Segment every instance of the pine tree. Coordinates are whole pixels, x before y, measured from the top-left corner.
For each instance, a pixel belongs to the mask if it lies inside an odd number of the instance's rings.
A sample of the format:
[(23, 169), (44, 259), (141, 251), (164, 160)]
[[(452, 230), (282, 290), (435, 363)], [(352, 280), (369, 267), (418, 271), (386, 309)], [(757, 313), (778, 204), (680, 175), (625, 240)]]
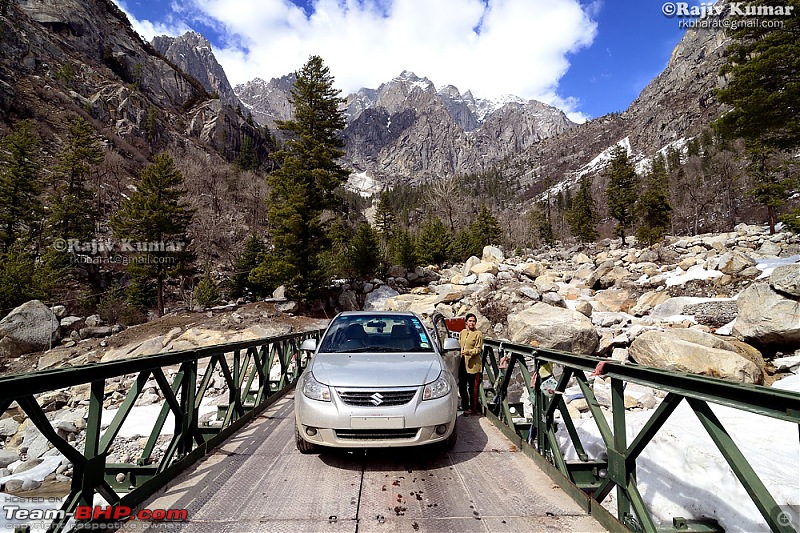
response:
[(413, 270), (417, 265), (417, 259), (415, 242), (411, 234), (406, 230), (400, 230), (393, 236), (388, 245), (389, 250), (393, 263), (404, 267), (409, 270)]
[(251, 282), (249, 278), (251, 271), (260, 264), (266, 251), (266, 246), (262, 238), (253, 232), (244, 243), (242, 251), (235, 260), (233, 265), (235, 273), (231, 276), (229, 284), (230, 288), (230, 296), (234, 298), (238, 298), (249, 293), (256, 297), (266, 296), (274, 289), (257, 283)]
[(386, 245), (398, 230), (397, 223), (397, 217), (393, 210), (390, 202), (388, 193), (385, 191), (380, 194), (377, 205), (375, 215), (375, 226), (383, 244)]
[(539, 243), (547, 245), (553, 245), (556, 241), (551, 218), (551, 209), (548, 201), (541, 201), (536, 204), (534, 208), (529, 211), (529, 220), (532, 227), (535, 238)]
[(134, 277), (138, 278), (143, 286), (147, 286), (149, 281), (156, 281), (156, 308), (160, 317), (164, 312), (164, 280), (189, 269), (194, 256), (187, 248), (190, 242), (187, 230), (194, 213), (189, 204), (183, 201), (183, 178), (169, 155), (161, 153), (153, 157), (153, 162), (143, 170), (136, 184), (136, 191), (122, 203), (120, 211), (111, 218), (110, 225), (117, 237), (134, 241), (131, 245), (139, 255), (129, 263), (128, 269)]
[(416, 248), (417, 258), (424, 264), (430, 264), (441, 265), (446, 261), (449, 255), (450, 235), (444, 222), (439, 217), (429, 217), (423, 224), (417, 239)]
[(451, 242), (449, 256), (453, 262), (461, 262), (465, 261), (472, 256), (479, 256), (482, 254), (483, 244), (470, 229), (461, 229), (456, 233)]
[[(716, 92), (718, 100), (733, 107), (714, 124), (718, 131), (726, 138), (743, 138), (751, 155), (750, 171), (756, 183), (753, 193), (757, 201), (768, 208), (770, 234), (775, 232), (776, 211), (787, 199), (795, 181), (783, 173), (780, 163), (773, 163), (773, 154), (789, 151), (800, 145), (800, 110), (796, 104), (800, 99), (800, 41), (797, 37), (800, 26), (798, 16), (781, 17), (782, 26), (768, 27), (761, 25), (743, 24), (732, 26), (728, 33), (732, 40), (726, 51), (729, 59), (719, 72), (729, 79), (728, 85)], [(799, 0), (789, 0), (787, 4), (797, 12), (800, 8)], [(764, 0), (753, 0), (753, 6), (772, 5)], [(789, 214), (788, 219), (800, 217), (800, 208), (795, 213)]]
[(610, 215), (617, 220), (616, 233), (621, 239), (625, 246), (625, 232), (632, 224), (634, 220), (634, 209), (637, 196), (638, 178), (634, 167), (627, 154), (627, 149), (620, 145), (616, 145), (611, 152), (610, 166), (604, 174), (608, 181), (606, 192)]
[(254, 147), (252, 138), (248, 136), (245, 136), (242, 141), (240, 153), (234, 162), (234, 166), (241, 171), (255, 171), (258, 167), (258, 159)]
[(567, 218), (572, 234), (578, 239), (583, 242), (594, 242), (598, 237), (596, 229), (597, 219), (595, 203), (591, 193), (591, 186), (588, 178), (585, 174), (580, 180), (580, 184), (578, 192), (572, 200), (570, 209), (567, 214)]
[(273, 228), (273, 249), (266, 260), (252, 272), (251, 280), (276, 280), (287, 287), (304, 302), (308, 302), (318, 295), (321, 288), (328, 280), (320, 257), (327, 244), (325, 225), (321, 217), (323, 210), (335, 208), (334, 191), (346, 180), (347, 172), (335, 161), (344, 155), (343, 142), (337, 133), (345, 127), (345, 118), (339, 106), (344, 100), (338, 96), (341, 91), (333, 89), (334, 79), (319, 56), (312, 56), (296, 75), (296, 81), (291, 93), (290, 101), (294, 108), (295, 120), (279, 121), (277, 126), (289, 137), (284, 148), (277, 156), (282, 166), (267, 177), (271, 189), (268, 200), (268, 216)]
[(380, 251), (377, 232), (367, 223), (361, 223), (358, 228), (355, 235), (349, 245), (347, 255), (347, 261), (349, 269), (357, 279), (370, 279), (379, 273), (381, 262)]
[(205, 309), (214, 305), (219, 301), (220, 295), (219, 290), (210, 273), (210, 268), (206, 266), (203, 276), (195, 288), (194, 295), (196, 303), (200, 308)]
[(665, 160), (661, 157), (656, 157), (653, 162), (652, 167), (647, 176), (645, 190), (637, 202), (636, 213), (639, 223), (636, 234), (638, 239), (651, 245), (657, 242), (663, 237), (670, 225), (672, 208), (669, 202), (668, 193), (668, 177)]
[(41, 219), (42, 208), (38, 196), (41, 192), (39, 177), (42, 166), (40, 159), (40, 140), (31, 121), (23, 120), (14, 125), (0, 143), (0, 251), (7, 252), (20, 236), (21, 232), (28, 230)]
[(498, 244), (502, 235), (502, 230), (497, 219), (485, 205), (481, 205), (477, 218), (470, 226), (470, 230), (474, 238), (481, 246)]
[[(800, 29), (800, 20), (797, 16), (781, 17), (781, 26), (767, 27), (763, 25), (741, 24), (727, 31), (732, 40), (726, 50), (727, 62), (722, 68), (720, 74), (730, 79), (725, 87), (716, 91), (716, 95), (720, 102), (734, 107), (719, 119), (715, 126), (724, 134), (752, 141), (756, 140), (768, 150), (788, 150), (800, 145), (800, 111), (796, 103), (800, 100), (800, 64), (797, 60), (800, 55), (800, 40), (797, 36)], [(789, 0), (783, 5), (794, 6), (795, 13), (800, 10), (800, 1)], [(754, 0), (747, 5), (760, 6), (774, 3), (764, 0)]]
[(97, 135), (91, 125), (81, 117), (69, 122), (67, 142), (60, 156), (60, 160), (54, 171), (55, 188), (50, 197), (49, 231), (53, 238), (87, 240), (93, 236), (98, 215), (94, 203), (94, 192), (87, 186), (92, 171), (104, 160), (104, 154)]

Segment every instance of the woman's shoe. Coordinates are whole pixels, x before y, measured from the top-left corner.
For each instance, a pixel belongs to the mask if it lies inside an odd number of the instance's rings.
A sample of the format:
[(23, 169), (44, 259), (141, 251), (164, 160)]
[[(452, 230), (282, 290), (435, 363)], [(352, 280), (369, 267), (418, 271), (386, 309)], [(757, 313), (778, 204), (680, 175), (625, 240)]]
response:
[(469, 416), (473, 414), (473, 411), (470, 409), (468, 409), (463, 412), (464, 417), (465, 416)]

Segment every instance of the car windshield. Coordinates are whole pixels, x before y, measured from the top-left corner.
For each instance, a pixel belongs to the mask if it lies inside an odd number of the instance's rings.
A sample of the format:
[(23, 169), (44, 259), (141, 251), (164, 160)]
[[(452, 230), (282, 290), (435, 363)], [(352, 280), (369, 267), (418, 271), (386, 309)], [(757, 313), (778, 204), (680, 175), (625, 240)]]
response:
[(319, 352), (324, 353), (426, 352), (433, 352), (433, 346), (426, 330), (416, 316), (402, 315), (345, 315), (337, 317), (331, 325), (322, 341)]

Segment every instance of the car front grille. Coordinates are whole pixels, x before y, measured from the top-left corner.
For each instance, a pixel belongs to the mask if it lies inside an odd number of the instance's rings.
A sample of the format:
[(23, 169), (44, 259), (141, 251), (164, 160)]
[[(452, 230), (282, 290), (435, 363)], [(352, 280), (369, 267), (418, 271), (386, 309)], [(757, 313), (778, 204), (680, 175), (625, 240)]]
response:
[(415, 438), (419, 428), (405, 428), (403, 429), (339, 429), (335, 430), (338, 438), (350, 440), (388, 440), (411, 439)]
[(417, 392), (417, 388), (412, 388), (408, 389), (391, 389), (369, 390), (337, 390), (340, 399), (347, 405), (352, 406), (375, 407), (381, 407), (403, 405), (409, 403), (413, 398)]

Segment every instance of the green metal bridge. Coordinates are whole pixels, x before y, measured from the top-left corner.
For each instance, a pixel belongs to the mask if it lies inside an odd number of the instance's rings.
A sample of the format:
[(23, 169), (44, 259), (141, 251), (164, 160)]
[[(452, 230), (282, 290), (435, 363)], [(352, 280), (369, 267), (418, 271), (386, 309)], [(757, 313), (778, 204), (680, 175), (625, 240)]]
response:
[[(353, 531), (724, 531), (715, 522), (674, 517), (671, 523), (657, 523), (637, 486), (637, 459), (682, 401), (688, 404), (764, 518), (764, 531), (793, 532), (799, 525), (776, 501), (708, 404), (720, 404), (800, 426), (800, 393), (675, 372), (487, 339), (484, 350), (484, 387), (479, 391), (484, 417), (458, 417), (458, 445), (446, 453), (420, 448), (354, 452), (332, 451), (306, 457), (294, 449), (293, 387), (309, 356), (298, 349), (303, 339), (321, 335), (316, 331), (146, 357), (0, 378), (0, 412), (7, 416), (20, 410), (73, 466), (72, 483), (59, 511), (47, 514), (46, 530), (55, 532), (81, 529), (215, 531)], [(145, 441), (141, 455), (122, 465), (108, 460), (136, 401), (154, 379), (164, 400)], [(40, 401), (43, 392), (86, 390), (86, 440), (81, 450), (55, 430)], [(607, 450), (607, 460), (593, 459), (586, 453), (562, 394), (572, 378), (579, 384)], [(624, 389), (628, 382), (664, 390), (664, 398), (637, 436), (626, 436)], [(202, 422), (198, 412), (216, 374), (224, 379), (228, 402), (218, 408), (217, 420)], [(521, 376), (534, 412), (530, 419), (520, 420), (521, 406), (507, 399), (512, 376)], [(112, 420), (103, 420), (103, 403), (123, 376), (133, 383)], [(599, 374), (611, 381), (611, 420), (602, 412), (590, 382)], [(555, 390), (544, 391), (533, 377), (547, 363), (562, 371)], [(565, 427), (579, 459), (566, 460), (555, 438), (559, 424)], [(159, 435), (169, 434), (169, 444), (156, 455)], [(616, 501), (609, 511), (602, 505), (614, 491)], [(31, 531), (31, 525), (19, 524), (15, 532)], [(101, 511), (74, 521), (88, 509)], [(509, 361), (501, 373), (500, 357)], [(169, 510), (184, 510), (183, 515), (170, 515)]]

